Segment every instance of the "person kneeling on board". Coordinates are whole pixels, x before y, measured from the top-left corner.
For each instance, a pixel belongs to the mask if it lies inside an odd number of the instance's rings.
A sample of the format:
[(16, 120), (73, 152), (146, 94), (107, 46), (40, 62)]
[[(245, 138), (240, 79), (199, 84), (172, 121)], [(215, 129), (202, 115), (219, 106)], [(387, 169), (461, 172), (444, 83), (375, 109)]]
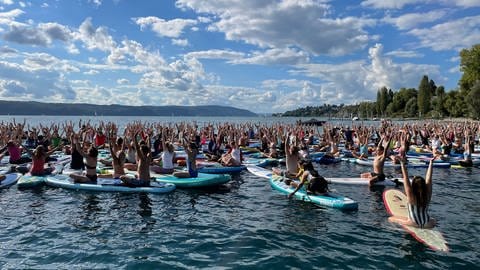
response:
[(403, 177), (403, 181), (408, 202), (407, 204), (408, 214), (408, 218), (399, 217), (395, 216), (389, 217), (389, 221), (411, 226), (422, 228), (433, 228), (436, 223), (435, 219), (431, 218), (428, 213), (428, 207), (431, 200), (432, 192), (432, 174), (433, 162), (439, 156), (436, 156), (431, 159), (426, 174), (425, 178), (418, 176), (414, 177), (411, 183), (408, 176), (408, 172), (405, 163), (405, 159), (401, 159), (401, 165)]
[(309, 160), (302, 160), (299, 162), (300, 166), (299, 176), (300, 182), (298, 184), (292, 180), (289, 184), (295, 188), (295, 190), (287, 196), (290, 198), (299, 190), (305, 185), (307, 193), (312, 193), (315, 195), (325, 195), (328, 191), (328, 184), (324, 177), (320, 176), (313, 166), (312, 162)]

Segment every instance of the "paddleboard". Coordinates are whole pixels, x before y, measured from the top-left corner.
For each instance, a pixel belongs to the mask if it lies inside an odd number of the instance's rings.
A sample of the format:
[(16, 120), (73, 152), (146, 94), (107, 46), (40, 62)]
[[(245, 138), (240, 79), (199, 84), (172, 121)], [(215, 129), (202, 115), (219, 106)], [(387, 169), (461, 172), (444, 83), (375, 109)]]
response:
[[(296, 199), (304, 201), (311, 202), (318, 205), (330, 207), (338, 209), (347, 210), (354, 210), (358, 209), (358, 203), (355, 201), (349, 198), (335, 194), (329, 192), (327, 195), (313, 195), (307, 194), (304, 188), (302, 188), (295, 193), (294, 196)], [(281, 176), (273, 175), (270, 179), (270, 183), (272, 188), (283, 193), (287, 195), (294, 191), (295, 188), (286, 184), (283, 180), (285, 179)]]
[(254, 165), (247, 165), (247, 170), (251, 173), (259, 177), (265, 178), (269, 180), (272, 175), (272, 171), (271, 169), (267, 169)]
[(38, 176), (24, 175), (19, 178), (17, 185), (18, 188), (30, 188), (34, 187), (39, 186), (45, 183), (46, 179), (46, 177), (44, 176)]
[(8, 173), (10, 174), (5, 174), (6, 178), (0, 182), (0, 188), (6, 188), (16, 183), (20, 177), (22, 175), (19, 173)]
[[(344, 178), (332, 178), (328, 177), (330, 178), (325, 178), (329, 183), (336, 184), (360, 185), (369, 185), (369, 179), (367, 178), (350, 178), (346, 177)], [(397, 179), (386, 179), (383, 181), (376, 182), (372, 185), (377, 186), (396, 186), (400, 184), (401, 184), (401, 180)]]
[(165, 193), (173, 191), (176, 185), (168, 183), (152, 182), (150, 187), (129, 187), (121, 185), (118, 185), (119, 181), (118, 179), (99, 179), (97, 184), (78, 183), (74, 183), (72, 179), (65, 175), (58, 175), (54, 176), (47, 176), (46, 184), (50, 186), (76, 190), (83, 190), (105, 192), (111, 192), (134, 193)]
[(156, 181), (164, 183), (170, 183), (174, 185), (179, 188), (199, 188), (204, 187), (215, 186), (227, 183), (231, 180), (231, 176), (227, 174), (213, 174), (199, 173), (198, 177), (192, 178), (181, 178), (168, 174), (151, 174), (151, 176), (155, 177)]
[[(441, 232), (440, 232), (434, 228), (432, 229), (424, 229), (406, 225), (400, 225), (418, 241), (425, 244), (432, 249), (438, 251), (443, 251), (445, 252), (449, 251), (446, 240), (444, 238)], [(402, 191), (394, 189), (388, 189), (383, 194), (383, 198), (386, 209), (389, 215), (403, 217), (408, 217), (407, 202), (407, 197)]]
[(216, 166), (212, 166), (197, 168), (199, 173), (221, 174), (231, 173), (235, 173), (240, 172), (245, 169), (246, 169), (246, 166), (243, 165), (239, 166), (225, 166), (220, 165)]

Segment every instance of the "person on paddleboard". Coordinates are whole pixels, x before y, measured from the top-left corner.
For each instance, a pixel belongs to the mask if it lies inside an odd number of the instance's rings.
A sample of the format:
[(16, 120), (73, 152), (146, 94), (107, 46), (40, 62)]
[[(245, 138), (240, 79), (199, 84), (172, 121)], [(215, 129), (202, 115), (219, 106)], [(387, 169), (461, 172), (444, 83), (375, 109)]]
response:
[[(391, 140), (391, 138), (386, 139), (388, 135), (385, 135), (385, 136), (381, 138), (376, 150), (376, 155), (373, 161), (373, 172), (362, 173), (360, 178), (368, 178), (369, 180), (369, 185), (371, 186), (375, 183), (380, 181), (384, 181), (386, 177), (384, 173), (384, 167), (385, 161), (387, 157), (388, 150)], [(383, 143), (386, 141), (386, 144)]]
[(74, 150), (76, 150), (84, 159), (84, 165), (86, 169), (85, 174), (78, 174), (74, 173), (69, 175), (74, 181), (76, 183), (92, 183), (96, 184), (97, 180), (97, 174), (96, 170), (98, 158), (98, 152), (97, 148), (92, 145), (92, 144), (88, 142), (84, 142), (84, 146), (88, 146), (87, 151), (84, 151), (84, 147), (80, 143), (78, 134), (74, 134), (72, 142), (74, 146)]
[(294, 191), (288, 195), (288, 198), (291, 198), (296, 192), (302, 188), (302, 186), (306, 186), (307, 193), (312, 193), (316, 195), (325, 195), (328, 191), (328, 184), (326, 180), (315, 170), (313, 165), (311, 161), (309, 160), (302, 159), (299, 163), (300, 170), (298, 174), (299, 175), (300, 183), (292, 181), (290, 182), (290, 186), (295, 187)]
[(299, 168), (298, 164), (300, 160), (299, 148), (296, 144), (297, 140), (296, 136), (291, 135), (290, 131), (286, 135), (284, 142), (285, 142), (286, 167), (286, 171), (284, 171), (278, 168), (274, 168), (272, 169), (275, 174), (279, 175), (283, 175), (287, 177), (296, 177), (294, 176), (298, 174)]
[(29, 150), (31, 149), (25, 148), (32, 158), (32, 165), (29, 172), (33, 176), (43, 176), (52, 173), (53, 169), (52, 167), (44, 168), (45, 166), (46, 161), (48, 157), (60, 148), (60, 146), (49, 151), (44, 150), (47, 149), (42, 145), (38, 145), (34, 151)]
[[(408, 218), (395, 216), (389, 217), (389, 221), (411, 226), (422, 228), (430, 228), (434, 227), (436, 223), (435, 219), (431, 218), (428, 213), (428, 209), (432, 194), (432, 173), (434, 160), (438, 157), (438, 155), (431, 159), (426, 174), (425, 178), (416, 175), (411, 182), (410, 182), (406, 165), (406, 158), (401, 158), (401, 166), (405, 191), (408, 201), (407, 206), (408, 214)], [(402, 140), (408, 140), (406, 135), (404, 135)]]
[(133, 138), (134, 148), (136, 152), (137, 162), (137, 171), (135, 177), (131, 177), (126, 175), (120, 177), (120, 179), (124, 185), (131, 187), (146, 187), (150, 186), (150, 166), (152, 159), (150, 146), (150, 137), (147, 135), (146, 139), (139, 142), (138, 139), (143, 131), (142, 132), (140, 129), (133, 133)]

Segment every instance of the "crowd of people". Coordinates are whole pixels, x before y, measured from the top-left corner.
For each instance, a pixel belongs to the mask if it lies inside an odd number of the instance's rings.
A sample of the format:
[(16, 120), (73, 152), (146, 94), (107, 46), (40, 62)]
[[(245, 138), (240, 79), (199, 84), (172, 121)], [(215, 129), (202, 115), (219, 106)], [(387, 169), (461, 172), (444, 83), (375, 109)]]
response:
[[(326, 123), (322, 128), (295, 124), (222, 123), (198, 125), (194, 122), (164, 123), (152, 123), (132, 122), (121, 128), (112, 122), (101, 122), (94, 124), (80, 120), (78, 123), (68, 122), (46, 126), (30, 126), (24, 121), (20, 123), (14, 121), (0, 124), (0, 143), (5, 146), (0, 149), (0, 157), (8, 156), (9, 164), (22, 164), (31, 162), (30, 171), (31, 175), (44, 175), (51, 172), (51, 168), (45, 167), (54, 152), (61, 151), (70, 156), (69, 169), (83, 171), (69, 175), (74, 181), (84, 183), (94, 183), (99, 178), (119, 178), (124, 184), (133, 187), (146, 186), (150, 184), (151, 172), (174, 175), (178, 177), (198, 177), (196, 158), (198, 153), (204, 153), (206, 157), (212, 161), (217, 161), (225, 166), (240, 166), (243, 159), (242, 149), (254, 146), (266, 157), (273, 158), (285, 157), (285, 169), (274, 168), (272, 172), (301, 180), (290, 184), (295, 188), (290, 197), (304, 186), (308, 192), (323, 194), (328, 192), (326, 181), (314, 167), (309, 156), (312, 152), (321, 151), (327, 156), (334, 158), (347, 152), (353, 157), (360, 159), (373, 158), (372, 170), (360, 176), (368, 179), (370, 184), (385, 180), (384, 163), (388, 160), (401, 164), (404, 177), (408, 178), (406, 153), (414, 146), (423, 151), (431, 152), (435, 159), (448, 159), (451, 154), (463, 154), (461, 165), (472, 166), (472, 156), (480, 134), (479, 122), (453, 122), (437, 121), (408, 123), (386, 121), (372, 125), (357, 124), (350, 126), (336, 126)], [(422, 226), (432, 226), (427, 211), (431, 195), (432, 173), (432, 161), (425, 178), (419, 178), (413, 182), (406, 181), (405, 189), (412, 211), (423, 212), (422, 218), (413, 216), (408, 220)], [(175, 149), (181, 147), (186, 153), (186, 170), (175, 171), (176, 154)], [(112, 167), (112, 173), (97, 174), (97, 166), (99, 162)], [(107, 149), (112, 159), (99, 159), (99, 149)], [(129, 176), (126, 171), (136, 171), (135, 177)]]

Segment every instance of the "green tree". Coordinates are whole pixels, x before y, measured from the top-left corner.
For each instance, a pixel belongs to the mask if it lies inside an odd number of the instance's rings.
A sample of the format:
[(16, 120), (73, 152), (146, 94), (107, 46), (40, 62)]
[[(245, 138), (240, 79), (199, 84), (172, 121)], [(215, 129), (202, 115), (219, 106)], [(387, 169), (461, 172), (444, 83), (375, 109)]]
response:
[(437, 112), (441, 114), (441, 116), (445, 116), (448, 112), (446, 110), (444, 105), (446, 96), (445, 90), (443, 86), (440, 86), (436, 89), (435, 94), (434, 107)]
[(429, 81), (428, 76), (424, 75), (420, 83), (418, 90), (417, 103), (418, 101), (418, 110), (421, 115), (421, 117), (424, 117), (430, 110), (430, 105), (432, 92), (431, 89), (431, 85)]
[(480, 44), (476, 44), (470, 49), (463, 49), (460, 53), (460, 71), (463, 72), (462, 76), (459, 82), (460, 89), (468, 94), (468, 92), (473, 86), (476, 82), (480, 80)]
[(402, 87), (399, 91), (394, 94), (392, 101), (392, 106), (391, 110), (392, 110), (394, 114), (401, 115), (403, 115), (405, 111), (405, 106), (408, 101), (413, 97), (417, 97), (417, 93), (416, 89), (412, 88), (407, 89)]
[(476, 119), (480, 118), (480, 81), (477, 81), (477, 83), (473, 85), (467, 96), (466, 100), (470, 110), (470, 115)]
[(409, 117), (414, 117), (416, 116), (418, 112), (417, 99), (416, 97), (413, 97), (409, 100), (408, 100), (405, 106), (405, 111), (404, 111), (406, 116)]
[(385, 115), (385, 111), (388, 105), (389, 101), (389, 96), (388, 91), (386, 87), (382, 87), (377, 93), (377, 104), (378, 112), (383, 116)]
[(444, 104), (444, 106), (448, 113), (450, 117), (462, 117), (466, 115), (467, 111), (467, 105), (464, 98), (463, 94), (459, 91), (450, 91), (446, 96)]

